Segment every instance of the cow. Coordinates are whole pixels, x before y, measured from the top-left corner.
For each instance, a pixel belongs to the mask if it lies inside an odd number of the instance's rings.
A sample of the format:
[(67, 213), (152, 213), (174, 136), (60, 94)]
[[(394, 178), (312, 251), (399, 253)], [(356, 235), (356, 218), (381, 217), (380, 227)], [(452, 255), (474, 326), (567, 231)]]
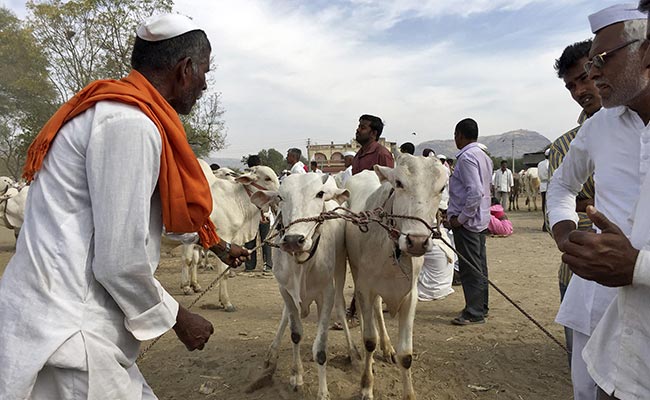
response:
[[(385, 358), (399, 364), (402, 373), (403, 399), (415, 399), (411, 376), (413, 326), (417, 301), (417, 283), (423, 262), (423, 255), (434, 246), (431, 232), (422, 222), (408, 219), (392, 218), (390, 222), (397, 231), (390, 234), (378, 224), (369, 224), (366, 234), (351, 222), (346, 222), (346, 246), (355, 288), (355, 295), (361, 318), (363, 339), (366, 352), (361, 381), (361, 395), (364, 400), (372, 399), (374, 379), (372, 365), (374, 352), (379, 342)], [(379, 207), (394, 215), (417, 216), (433, 226), (443, 190), (448, 180), (447, 171), (436, 157), (417, 157), (403, 153), (396, 161), (394, 169), (375, 165), (373, 171), (364, 171), (351, 177), (345, 185), (350, 192), (349, 207), (354, 212), (373, 210)], [(383, 320), (381, 305), (382, 298), (392, 318), (397, 315), (399, 319), (399, 332), (396, 353), (390, 343)]]
[(14, 234), (17, 239), (24, 220), (24, 216), (29, 186), (15, 182), (11, 178), (2, 176), (0, 179), (0, 225), (5, 226), (6, 228), (14, 230)]
[(317, 362), (318, 374), (318, 400), (329, 399), (326, 376), (328, 331), (331, 312), (334, 306), (344, 328), (349, 354), (352, 361), (359, 357), (351, 338), (345, 318), (343, 292), (346, 270), (346, 255), (344, 237), (345, 223), (342, 219), (327, 220), (322, 223), (311, 221), (290, 225), (291, 221), (317, 216), (323, 212), (332, 210), (348, 198), (348, 190), (338, 188), (332, 177), (313, 173), (289, 175), (285, 178), (278, 192), (260, 191), (251, 196), (260, 209), (275, 204), (279, 207), (281, 223), (286, 229), (282, 231), (278, 241), (281, 250), (273, 250), (273, 269), (284, 304), (280, 325), (270, 346), (265, 361), (265, 370), (260, 380), (267, 379), (272, 376), (277, 366), (279, 346), (285, 330), (289, 324), (293, 346), (293, 365), (290, 383), (295, 391), (303, 385), (303, 368), (300, 352), (300, 343), (303, 336), (302, 319), (309, 315), (311, 303), (316, 302), (318, 319), (317, 333), (312, 347), (313, 359)]
[[(246, 243), (256, 237), (262, 212), (250, 201), (250, 196), (260, 189), (269, 190), (277, 190), (279, 186), (278, 178), (271, 168), (264, 166), (257, 166), (252, 168), (246, 173), (239, 176), (233, 181), (229, 178), (223, 179), (215, 178), (206, 162), (199, 160), (211, 188), (213, 203), (213, 209), (210, 218), (216, 224), (217, 233), (223, 240), (240, 244)], [(202, 291), (197, 278), (197, 268), (200, 257), (200, 247), (196, 245), (183, 244), (182, 261), (181, 288), (185, 294)], [(225, 280), (222, 280), (219, 291), (219, 301), (227, 311), (234, 311), (235, 307), (230, 302)], [(220, 274), (228, 267), (217, 259), (216, 271)]]
[(539, 193), (540, 181), (537, 167), (533, 167), (526, 169), (521, 178), (521, 182), (522, 190), (526, 198), (525, 204), (528, 206), (528, 211), (531, 212), (531, 201), (534, 206), (534, 210), (537, 211), (538, 210), (536, 201)]
[(518, 200), (521, 189), (521, 177), (520, 173), (515, 172), (513, 175), (513, 186), (511, 191), (509, 194), (509, 200), (508, 211), (512, 211), (519, 210)]
[(213, 175), (218, 178), (227, 179), (234, 181), (235, 179), (238, 175), (236, 172), (229, 168), (225, 167), (222, 167), (217, 170), (213, 172)]

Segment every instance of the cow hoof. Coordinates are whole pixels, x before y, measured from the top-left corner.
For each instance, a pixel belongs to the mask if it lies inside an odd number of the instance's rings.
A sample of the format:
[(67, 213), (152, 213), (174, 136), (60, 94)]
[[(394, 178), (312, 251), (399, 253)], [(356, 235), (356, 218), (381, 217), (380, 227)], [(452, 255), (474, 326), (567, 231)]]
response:
[(191, 287), (195, 293), (199, 293), (203, 291), (202, 287), (198, 284), (194, 285), (191, 285)]
[(395, 350), (392, 347), (383, 351), (383, 356), (386, 362), (390, 363), (397, 364), (397, 358)]
[(330, 396), (329, 393), (322, 393), (318, 395), (317, 399), (320, 400), (330, 400)]
[(294, 392), (298, 392), (300, 388), (303, 384), (303, 380), (301, 376), (300, 376), (295, 375), (290, 377), (290, 384)]
[(188, 295), (193, 294), (193, 291), (191, 287), (189, 286), (184, 286), (180, 289), (182, 289), (184, 295)]
[(215, 269), (213, 265), (209, 264), (207, 265), (203, 268), (203, 270), (208, 271), (214, 271)]
[(361, 400), (373, 400), (373, 398), (374, 398), (372, 393), (367, 393), (369, 392), (364, 393), (362, 392), (361, 396)]
[(226, 312), (236, 312), (237, 310), (235, 306), (231, 304), (229, 304), (225, 306), (224, 309)]

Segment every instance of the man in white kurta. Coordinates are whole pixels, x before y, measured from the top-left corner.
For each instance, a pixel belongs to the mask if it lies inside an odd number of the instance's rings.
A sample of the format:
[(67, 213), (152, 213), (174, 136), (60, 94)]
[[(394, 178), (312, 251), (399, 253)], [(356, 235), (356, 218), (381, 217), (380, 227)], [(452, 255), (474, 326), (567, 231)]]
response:
[[(634, 109), (620, 103), (616, 96), (619, 90), (631, 81), (633, 86), (643, 89), (641, 81), (642, 71), (638, 48), (633, 43), (613, 54), (620, 58), (607, 57), (608, 69), (591, 68), (589, 77), (597, 81), (609, 78), (610, 84), (606, 92), (601, 91), (603, 108), (583, 124), (561, 165), (554, 174), (547, 193), (547, 201), (549, 221), (559, 248), (563, 251), (569, 232), (575, 229), (578, 219), (575, 209), (575, 199), (583, 184), (593, 172), (596, 185), (595, 206), (608, 216), (627, 235), (631, 233), (630, 206), (637, 203), (641, 183), (650, 168), (650, 130)], [(582, 350), (616, 293), (614, 289), (574, 276), (570, 283), (556, 319), (561, 324), (574, 330), (572, 361), (572, 377), (574, 388), (574, 399), (596, 399), (596, 388), (587, 371), (582, 355)], [(607, 8), (589, 17), (595, 37), (590, 54), (599, 54), (629, 40), (625, 33), (632, 31), (633, 24), (644, 24), (645, 16), (632, 7), (623, 10)], [(636, 98), (619, 100), (638, 108)], [(624, 165), (610, 161), (619, 158), (627, 160)]]
[(514, 180), (513, 175), (511, 170), (507, 168), (507, 163), (505, 160), (501, 162), (500, 169), (496, 170), (493, 175), (493, 180), (492, 184), (494, 189), (494, 194), (499, 200), (504, 210), (507, 206), (507, 202), (509, 198), (509, 193), (511, 192), (514, 185)]

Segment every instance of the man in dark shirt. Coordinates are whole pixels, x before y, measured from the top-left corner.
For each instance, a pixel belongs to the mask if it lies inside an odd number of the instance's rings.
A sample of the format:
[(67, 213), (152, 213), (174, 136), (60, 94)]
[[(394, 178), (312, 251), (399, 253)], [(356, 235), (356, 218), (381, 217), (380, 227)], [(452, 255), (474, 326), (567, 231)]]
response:
[(378, 165), (390, 167), (394, 167), (394, 160), (390, 151), (377, 142), (382, 133), (384, 124), (380, 118), (372, 115), (362, 115), (359, 120), (359, 124), (356, 133), (356, 141), (361, 145), (361, 149), (356, 154), (352, 163), (352, 175), (356, 174), (364, 170), (372, 170), (374, 165)]

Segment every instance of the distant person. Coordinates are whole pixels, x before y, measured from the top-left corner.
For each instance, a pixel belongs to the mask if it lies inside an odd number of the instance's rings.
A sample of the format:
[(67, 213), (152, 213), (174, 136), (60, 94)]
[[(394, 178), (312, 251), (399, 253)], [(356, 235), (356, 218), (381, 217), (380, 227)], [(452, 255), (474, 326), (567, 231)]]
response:
[(294, 148), (290, 148), (287, 153), (286, 160), (289, 167), (289, 171), (288, 174), (303, 174), (307, 172), (304, 163), (300, 161), (302, 154), (300, 149)]
[(422, 156), (427, 157), (432, 156), (436, 156), (436, 154), (434, 150), (430, 148), (425, 148), (422, 153)]
[(322, 170), (318, 168), (318, 162), (316, 161), (311, 161), (310, 164), (310, 172), (312, 172), (320, 175), (324, 174)]
[[(271, 224), (272, 214), (270, 208), (267, 212), (262, 214), (258, 229), (260, 240), (263, 243), (269, 233)], [(272, 258), (271, 247), (267, 244), (263, 244), (262, 249), (263, 261), (263, 272), (271, 272), (273, 264)], [(245, 262), (245, 272), (251, 272), (256, 268), (257, 262), (257, 251), (250, 251), (250, 259)], [(248, 156), (247, 163), (248, 168), (250, 168), (261, 165), (261, 160), (259, 155), (254, 154)], [(253, 239), (245, 244), (245, 248), (251, 250), (255, 248), (257, 243), (257, 236)]]
[(220, 165), (216, 163), (212, 163), (210, 166), (212, 172), (214, 172), (220, 169)]
[(402, 144), (399, 149), (401, 153), (405, 153), (409, 154), (414, 155), (415, 149), (415, 147), (413, 143), (409, 142), (406, 142)]
[(500, 203), (504, 209), (507, 205), (507, 201), (509, 200), (509, 194), (513, 189), (514, 185), (514, 181), (513, 174), (511, 170), (507, 168), (507, 160), (502, 160), (500, 164), (500, 169), (494, 172), (492, 185), (494, 189), (494, 195), (499, 199)]
[(449, 185), (450, 197), (448, 212), (448, 225), (452, 228), (456, 250), (474, 265), (473, 267), (462, 259), (459, 261), (461, 281), (465, 299), (465, 306), (461, 313), (451, 321), (456, 325), (483, 324), (489, 309), (487, 276), (488, 272), (485, 238), (490, 218), (490, 188), (493, 165), (490, 158), (477, 142), (479, 132), (477, 122), (468, 118), (459, 122), (455, 128), (454, 137), (456, 145), (459, 150), (455, 169), (451, 176)]
[(372, 170), (375, 165), (379, 165), (394, 168), (394, 158), (390, 151), (388, 150), (378, 142), (383, 130), (384, 124), (380, 117), (365, 114), (360, 117), (355, 139), (361, 145), (361, 149), (356, 153), (352, 163), (352, 171), (353, 175), (365, 170)]
[(351, 151), (348, 151), (343, 154), (345, 170), (342, 172), (341, 177), (341, 187), (344, 187), (347, 181), (352, 175), (352, 164), (354, 157), (356, 153)]
[[(578, 119), (578, 125), (555, 140), (549, 149), (549, 185), (552, 180), (554, 173), (560, 166), (580, 128), (585, 121), (601, 109), (601, 102), (599, 93), (594, 81), (590, 79), (584, 69), (584, 65), (589, 59), (589, 52), (593, 41), (590, 39), (567, 46), (555, 63), (554, 67), (559, 78), (563, 80), (565, 86), (573, 99), (582, 109)], [(584, 183), (576, 198), (576, 210), (578, 214), (578, 222), (577, 229), (583, 231), (592, 231), (592, 223), (585, 212), (588, 205), (593, 205), (595, 193), (595, 188), (592, 174)], [(560, 301), (563, 300), (572, 275), (570, 268), (566, 263), (561, 262), (558, 273)], [(572, 328), (564, 326), (565, 339), (569, 354), (572, 350)], [(548, 213), (545, 213), (545, 222), (550, 232), (550, 227), (548, 223)], [(569, 355), (569, 365), (571, 365), (571, 353)]]
[(490, 221), (488, 225), (488, 230), (491, 234), (499, 236), (510, 236), (513, 232), (513, 227), (512, 223), (508, 218), (498, 198), (493, 197), (491, 202), (490, 211)]
[[(537, 166), (538, 170), (538, 175), (540, 182), (540, 190), (542, 201), (542, 207), (543, 215), (546, 216), (546, 193), (549, 181), (549, 162), (548, 160), (550, 152), (550, 149), (546, 149), (544, 153), (545, 159), (539, 162)], [(547, 232), (546, 219), (545, 217), (542, 228), (542, 231)]]

